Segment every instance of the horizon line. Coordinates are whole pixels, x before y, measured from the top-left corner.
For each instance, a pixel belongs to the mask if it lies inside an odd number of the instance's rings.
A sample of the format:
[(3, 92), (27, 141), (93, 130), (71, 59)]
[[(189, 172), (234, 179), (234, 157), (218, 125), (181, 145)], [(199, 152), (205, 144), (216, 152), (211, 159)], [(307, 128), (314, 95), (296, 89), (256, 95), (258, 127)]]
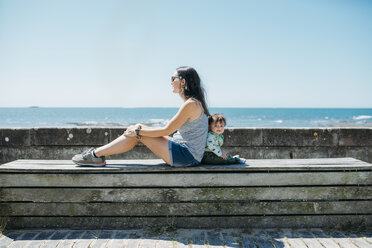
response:
[[(216, 106), (208, 106), (208, 108), (228, 108), (253, 109), (372, 109), (372, 107), (240, 107), (242, 106), (237, 107), (233, 106), (234, 107), (228, 106), (230, 107)], [(178, 108), (181, 106), (160, 107), (123, 107), (115, 106), (105, 107), (91, 106), (93, 107), (79, 106), (70, 107), (62, 106), (16, 106), (6, 107), (0, 106), (0, 108), (30, 108), (28, 109), (37, 108), (99, 108), (104, 109), (113, 108), (134, 109), (142, 109), (146, 108), (150, 109), (161, 108), (167, 109), (165, 108)]]

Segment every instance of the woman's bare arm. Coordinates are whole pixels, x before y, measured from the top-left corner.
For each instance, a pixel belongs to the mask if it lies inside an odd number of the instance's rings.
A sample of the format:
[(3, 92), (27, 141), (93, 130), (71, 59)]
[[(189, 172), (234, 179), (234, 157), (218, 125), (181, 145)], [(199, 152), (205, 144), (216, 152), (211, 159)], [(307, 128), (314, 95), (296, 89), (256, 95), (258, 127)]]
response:
[[(198, 113), (200, 110), (200, 106), (198, 103), (190, 101), (186, 101), (180, 108), (176, 115), (175, 115), (165, 127), (157, 128), (148, 127), (142, 126), (142, 130), (141, 128), (140, 133), (141, 136), (152, 137), (158, 137), (170, 135), (180, 128), (186, 121), (193, 117), (194, 117), (195, 113)], [(135, 130), (137, 126), (136, 124), (136, 126), (132, 126), (128, 128), (124, 135), (129, 136), (135, 136)]]

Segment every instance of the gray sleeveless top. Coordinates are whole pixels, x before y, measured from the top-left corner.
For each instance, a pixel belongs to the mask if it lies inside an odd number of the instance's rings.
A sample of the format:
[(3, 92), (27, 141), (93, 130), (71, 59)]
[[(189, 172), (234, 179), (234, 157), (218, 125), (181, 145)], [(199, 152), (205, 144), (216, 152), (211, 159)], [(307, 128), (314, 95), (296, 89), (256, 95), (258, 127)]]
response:
[[(201, 162), (205, 150), (208, 131), (208, 118), (203, 109), (203, 112), (199, 118), (195, 120), (190, 121), (190, 120), (186, 121), (173, 136), (172, 140), (178, 143), (183, 144), (188, 148), (190, 152), (197, 161)], [(203, 108), (203, 106), (197, 99), (193, 98), (192, 99), (200, 103), (201, 107)]]

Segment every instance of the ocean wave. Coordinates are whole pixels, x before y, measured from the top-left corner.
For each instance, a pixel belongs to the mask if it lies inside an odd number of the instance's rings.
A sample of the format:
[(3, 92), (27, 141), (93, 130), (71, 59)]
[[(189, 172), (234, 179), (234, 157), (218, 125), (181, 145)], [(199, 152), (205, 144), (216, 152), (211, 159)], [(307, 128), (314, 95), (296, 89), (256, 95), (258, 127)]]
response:
[(70, 122), (66, 124), (71, 124), (77, 126), (112, 126), (110, 127), (117, 126), (128, 126), (126, 125), (121, 123), (105, 122), (88, 121), (85, 121), (81, 122)]
[(361, 115), (359, 116), (353, 116), (353, 120), (361, 120), (372, 119), (372, 116), (365, 115)]
[(283, 120), (276, 120), (272, 122), (279, 123), (283, 123)]
[(153, 127), (163, 126), (167, 125), (167, 124), (169, 121), (169, 119), (150, 119), (144, 123), (145, 125)]
[[(114, 126), (126, 127), (128, 126), (137, 124), (139, 122), (134, 123), (122, 122), (109, 122), (105, 121), (101, 122), (93, 121), (83, 121), (79, 122), (69, 122), (66, 124), (77, 126), (91, 126), (89, 127), (96, 126), (103, 126), (116, 127)], [(138, 121), (141, 123), (148, 126), (153, 127), (165, 126), (169, 121), (169, 119), (150, 119), (143, 121)]]
[(343, 121), (336, 121), (338, 122), (333, 122), (327, 123), (327, 125), (325, 126), (332, 127), (372, 127), (372, 122), (361, 122)]

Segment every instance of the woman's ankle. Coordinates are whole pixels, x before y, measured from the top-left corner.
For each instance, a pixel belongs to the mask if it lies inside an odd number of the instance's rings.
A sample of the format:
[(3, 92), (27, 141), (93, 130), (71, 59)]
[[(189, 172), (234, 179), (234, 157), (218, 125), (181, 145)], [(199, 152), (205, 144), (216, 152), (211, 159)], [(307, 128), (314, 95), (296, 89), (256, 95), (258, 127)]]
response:
[(97, 158), (100, 157), (104, 156), (104, 154), (102, 154), (102, 153), (99, 149), (95, 149), (93, 152), (93, 153)]

